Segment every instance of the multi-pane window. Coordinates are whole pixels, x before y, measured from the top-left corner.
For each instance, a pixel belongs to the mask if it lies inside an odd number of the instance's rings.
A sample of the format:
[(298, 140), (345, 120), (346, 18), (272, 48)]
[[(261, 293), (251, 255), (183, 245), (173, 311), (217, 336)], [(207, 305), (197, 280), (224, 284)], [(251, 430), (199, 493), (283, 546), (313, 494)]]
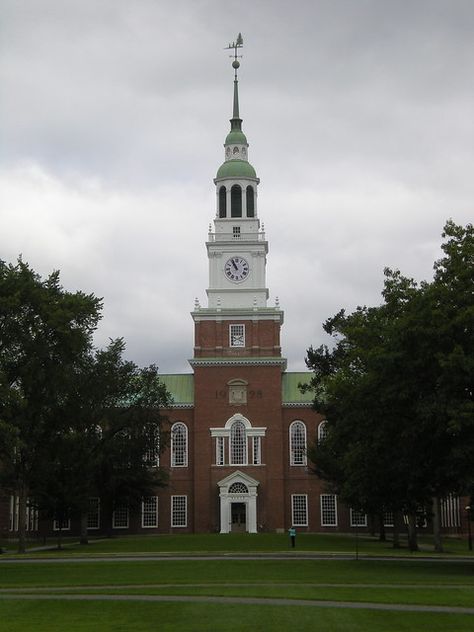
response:
[(159, 467), (160, 439), (159, 430), (156, 426), (150, 429), (149, 446), (144, 456), (144, 462), (150, 467)]
[(236, 421), (231, 425), (230, 440), (230, 465), (247, 465), (247, 443), (245, 425), (240, 421)]
[(389, 511), (383, 513), (383, 526), (386, 527), (393, 527), (394, 525), (394, 516), (393, 512)]
[(87, 529), (99, 529), (100, 525), (100, 497), (90, 497), (89, 500), (89, 507), (87, 519)]
[(248, 494), (248, 489), (246, 485), (242, 482), (238, 481), (231, 484), (228, 490), (229, 495), (230, 494)]
[(320, 442), (324, 441), (327, 437), (328, 430), (327, 427), (327, 421), (323, 421), (319, 424), (318, 429), (318, 442)]
[(187, 495), (173, 495), (171, 498), (171, 527), (187, 527)]
[(460, 526), (460, 504), (459, 497), (455, 495), (451, 494), (445, 498), (441, 500), (441, 526), (444, 527), (451, 527), (451, 528)]
[(307, 494), (292, 494), (291, 498), (292, 500), (292, 526), (308, 526)]
[(186, 467), (188, 464), (188, 437), (187, 428), (185, 424), (181, 422), (176, 422), (171, 429), (171, 467)]
[(229, 327), (230, 347), (245, 347), (245, 328), (244, 324), (231, 324)]
[(112, 527), (116, 529), (125, 529), (129, 527), (129, 510), (128, 505), (118, 505), (113, 512), (112, 517)]
[(233, 226), (233, 239), (240, 239), (241, 237), (241, 230), (240, 226)]
[(337, 526), (337, 499), (336, 495), (332, 494), (321, 494), (320, 498), (321, 510), (321, 526)]
[(151, 496), (149, 497), (144, 497), (142, 501), (142, 528), (152, 528), (158, 526), (158, 496)]
[(367, 527), (367, 514), (359, 510), (355, 510), (351, 508), (350, 511), (350, 527)]
[(261, 437), (259, 436), (253, 436), (252, 440), (253, 452), (253, 465), (260, 465), (261, 463)]
[(69, 518), (64, 518), (60, 520), (55, 519), (53, 522), (53, 530), (56, 531), (66, 531), (70, 530), (71, 526), (71, 522)]
[[(30, 498), (27, 498), (25, 521), (25, 527), (26, 531), (37, 531), (39, 522), (39, 509), (31, 502)], [(18, 531), (19, 525), (19, 497), (14, 495), (10, 496), (9, 525), (9, 531)]]
[(224, 465), (225, 463), (225, 449), (224, 447), (225, 445), (223, 436), (219, 436), (217, 437), (216, 438), (216, 465)]
[(294, 421), (290, 426), (290, 465), (296, 466), (299, 465), (306, 465), (306, 425), (301, 421)]

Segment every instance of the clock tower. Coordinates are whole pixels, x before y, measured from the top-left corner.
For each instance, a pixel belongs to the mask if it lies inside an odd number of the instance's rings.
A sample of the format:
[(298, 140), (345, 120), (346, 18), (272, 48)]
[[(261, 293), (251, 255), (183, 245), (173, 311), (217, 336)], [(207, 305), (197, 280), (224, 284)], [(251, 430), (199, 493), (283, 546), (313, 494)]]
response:
[(197, 301), (192, 315), (195, 323), (195, 357), (247, 356), (273, 357), (281, 355), (280, 340), (280, 328), (283, 321), (283, 313), (276, 302), (275, 307), (267, 307), (269, 292), (266, 286), (266, 259), (268, 252), (268, 245), (263, 227), (258, 216), (257, 193), (259, 182), (255, 169), (248, 160), (248, 141), (242, 129), (242, 120), (239, 112), (238, 71), (240, 64), (237, 53), (243, 42), (240, 33), (236, 42), (228, 47), (234, 50), (232, 66), (234, 70), (233, 95), (233, 112), (228, 133), (224, 145), (224, 161), (219, 168), (214, 181), (216, 188), (216, 212), (213, 226), (209, 225), (208, 239), (206, 243), (209, 264), (208, 307), (203, 309)]

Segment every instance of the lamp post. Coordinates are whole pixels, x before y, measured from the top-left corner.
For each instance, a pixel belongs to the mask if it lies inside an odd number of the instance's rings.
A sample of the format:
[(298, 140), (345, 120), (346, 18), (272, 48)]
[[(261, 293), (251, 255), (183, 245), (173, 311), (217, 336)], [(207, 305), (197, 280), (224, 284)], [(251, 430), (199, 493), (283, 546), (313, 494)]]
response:
[(473, 551), (472, 542), (471, 521), (471, 506), (469, 505), (465, 507), (465, 510), (467, 514), (468, 539), (468, 547), (469, 551)]

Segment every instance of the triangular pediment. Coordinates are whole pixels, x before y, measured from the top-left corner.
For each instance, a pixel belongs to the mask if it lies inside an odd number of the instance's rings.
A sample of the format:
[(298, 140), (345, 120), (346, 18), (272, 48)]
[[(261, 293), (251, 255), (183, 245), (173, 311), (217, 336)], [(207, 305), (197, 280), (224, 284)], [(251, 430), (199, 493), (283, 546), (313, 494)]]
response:
[(217, 483), (219, 487), (228, 487), (236, 482), (240, 482), (244, 483), (248, 487), (257, 487), (260, 482), (239, 470), (235, 471)]

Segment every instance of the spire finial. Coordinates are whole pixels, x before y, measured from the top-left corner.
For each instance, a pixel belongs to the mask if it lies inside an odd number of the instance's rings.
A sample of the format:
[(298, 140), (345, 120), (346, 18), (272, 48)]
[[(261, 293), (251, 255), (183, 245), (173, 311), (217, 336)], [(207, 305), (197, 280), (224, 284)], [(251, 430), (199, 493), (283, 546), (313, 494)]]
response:
[(238, 82), (237, 71), (240, 66), (238, 59), (242, 57), (242, 55), (238, 55), (238, 49), (243, 48), (243, 39), (241, 33), (239, 33), (235, 41), (229, 44), (225, 49), (229, 50), (233, 49), (233, 54), (229, 56), (233, 59), (232, 66), (234, 69), (234, 88), (233, 111), (233, 116), (231, 121), (232, 129), (241, 129), (241, 121), (239, 113), (238, 88)]
[(235, 41), (229, 44), (226, 48), (227, 50), (234, 49), (234, 53), (230, 57), (234, 57), (234, 61), (232, 62), (232, 66), (235, 72), (234, 75), (234, 80), (237, 81), (237, 71), (240, 66), (238, 59), (242, 57), (242, 55), (238, 55), (237, 52), (238, 49), (243, 47), (243, 39), (240, 31)]

